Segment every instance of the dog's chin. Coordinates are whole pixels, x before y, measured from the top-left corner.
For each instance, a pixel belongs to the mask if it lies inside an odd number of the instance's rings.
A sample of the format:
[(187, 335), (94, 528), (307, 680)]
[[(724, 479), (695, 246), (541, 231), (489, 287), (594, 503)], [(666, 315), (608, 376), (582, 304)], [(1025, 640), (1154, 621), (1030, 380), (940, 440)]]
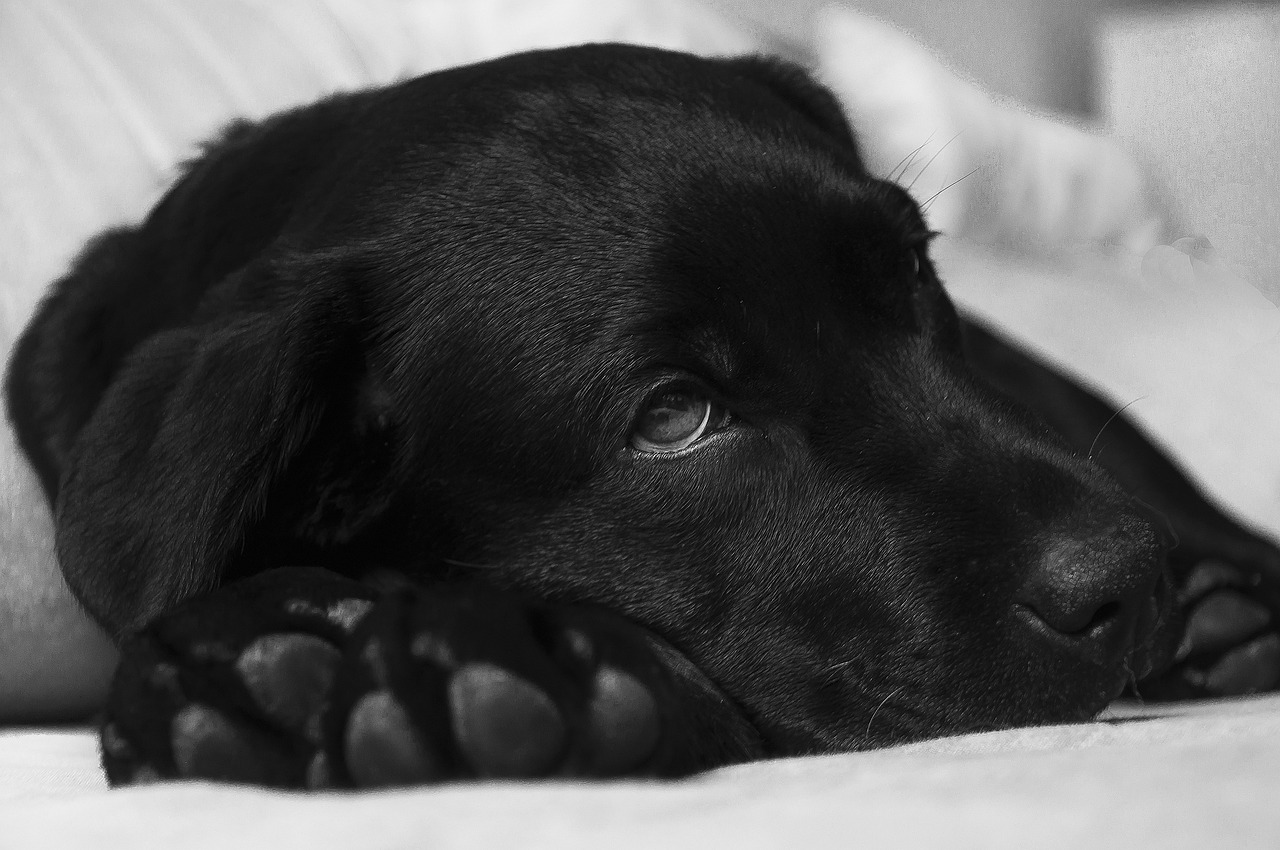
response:
[(1029, 718), (1023, 722), (1027, 725), (1043, 725), (1061, 722), (1078, 722), (1092, 719), (1113, 702), (1130, 692), (1138, 692), (1140, 681), (1163, 670), (1173, 664), (1181, 631), (1173, 620), (1176, 610), (1170, 583), (1162, 576), (1144, 606), (1133, 629), (1130, 643), (1121, 649), (1116, 660), (1100, 664), (1086, 663), (1081, 665), (1075, 677), (1064, 677), (1060, 686), (1064, 698), (1059, 712), (1050, 711), (1043, 716)]

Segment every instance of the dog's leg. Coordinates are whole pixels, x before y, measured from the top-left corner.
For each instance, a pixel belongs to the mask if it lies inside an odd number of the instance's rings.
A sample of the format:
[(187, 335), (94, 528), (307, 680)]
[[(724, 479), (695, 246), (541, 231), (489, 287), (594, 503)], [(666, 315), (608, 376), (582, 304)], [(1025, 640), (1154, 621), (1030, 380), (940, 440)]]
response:
[(1183, 639), (1172, 669), (1139, 685), (1141, 695), (1166, 698), (1248, 693), (1276, 689), (1280, 681), (1280, 549), (1227, 516), (1207, 499), (1166, 454), (1156, 447), (1112, 405), (971, 321), (965, 325), (966, 356), (973, 367), (994, 386), (1034, 410), (1078, 451), (1105, 467), (1154, 519), (1169, 532), (1169, 567), (1179, 594)]
[(291, 787), (367, 787), (424, 783), (469, 777), (676, 775), (761, 755), (757, 734), (736, 708), (679, 653), (654, 635), (613, 615), (587, 608), (531, 603), (490, 591), (378, 591), (321, 569), (272, 570), (184, 604), (126, 641), (102, 730), (102, 757), (112, 784), (173, 777), (214, 779)]

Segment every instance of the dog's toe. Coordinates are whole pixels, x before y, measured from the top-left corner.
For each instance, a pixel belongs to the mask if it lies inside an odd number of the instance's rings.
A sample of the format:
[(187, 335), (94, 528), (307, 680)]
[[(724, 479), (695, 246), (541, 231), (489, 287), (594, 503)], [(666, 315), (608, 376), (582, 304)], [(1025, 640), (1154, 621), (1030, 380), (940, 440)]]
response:
[[(163, 618), (127, 643), (101, 734), (104, 763), (113, 784), (139, 782), (152, 777), (199, 778), (307, 788), (403, 786), (477, 777), (611, 776), (685, 773), (698, 763), (698, 739), (677, 721), (678, 682), (651, 634), (625, 620), (599, 611), (543, 604), (493, 594), (396, 592), (373, 601), (336, 593), (351, 588), (336, 579), (293, 572), (253, 583)], [(719, 718), (722, 706), (702, 687), (693, 697)], [(305, 579), (311, 593), (299, 598), (295, 578)]]
[(1275, 689), (1280, 683), (1280, 634), (1266, 634), (1234, 648), (1224, 654), (1204, 675), (1204, 688), (1214, 695), (1232, 695), (1258, 693)]
[(202, 704), (190, 704), (175, 714), (170, 725), (171, 745), (174, 764), (180, 777), (271, 785), (287, 784), (291, 772), (288, 753), (282, 751), (273, 737), (246, 724), (235, 722), (221, 712)]
[(1224, 696), (1262, 692), (1280, 687), (1280, 634), (1276, 633), (1277, 618), (1261, 586), (1259, 576), (1217, 558), (1199, 562), (1187, 572), (1179, 593), (1185, 627), (1175, 667), (1160, 679), (1144, 687), (1147, 695), (1164, 698), (1184, 698), (1207, 695)]
[(1193, 606), (1187, 621), (1185, 642), (1195, 654), (1215, 654), (1224, 652), (1239, 645), (1269, 625), (1271, 621), (1271, 613), (1265, 606), (1234, 589), (1226, 588), (1211, 592)]
[(289, 729), (313, 742), (319, 742), (321, 715), (327, 703), (341, 655), (337, 648), (321, 638), (306, 634), (277, 633), (264, 636), (250, 643), (235, 662), (235, 670), (260, 710)]
[(1209, 559), (1198, 562), (1190, 571), (1181, 585), (1181, 595), (1184, 601), (1191, 602), (1200, 600), (1215, 590), (1226, 587), (1242, 587), (1246, 585), (1244, 574), (1237, 568), (1221, 560)]
[(356, 702), (347, 721), (343, 744), (344, 761), (353, 783), (360, 787), (374, 787), (423, 784), (447, 777), (449, 769), (415, 727), (403, 705), (387, 690), (378, 690), (366, 694)]
[(201, 643), (185, 653), (154, 640), (139, 639), (127, 653), (116, 679), (101, 737), (103, 762), (112, 783), (135, 783), (151, 777), (197, 778), (271, 785), (299, 785), (319, 739), (320, 721), (340, 655), (330, 643), (308, 634), (275, 633), (253, 640), (237, 654), (230, 645)]
[(497, 666), (486, 663), (470, 663), (454, 673), (448, 687), (451, 718), (459, 747), (481, 777), (528, 777), (550, 774), (558, 766), (564, 754), (567, 732), (564, 719), (554, 701), (537, 686)]
[(368, 590), (315, 570), (284, 570), (174, 610), (125, 642), (101, 733), (103, 764), (112, 783), (135, 783), (153, 777), (199, 778), (273, 785), (324, 787), (331, 784), (330, 754), (324, 753), (326, 718), (349, 633), (374, 604), (358, 595)]
[(610, 667), (603, 667), (596, 673), (588, 717), (593, 766), (601, 775), (619, 775), (638, 767), (651, 757), (659, 744), (661, 727), (657, 703), (651, 691), (630, 674)]
[(622, 622), (598, 616), (576, 620), (573, 611), (488, 599), (479, 605), (464, 596), (456, 599), (407, 594), (385, 599), (355, 634), (331, 723), (343, 717), (341, 762), (351, 783), (359, 786), (416, 783), (454, 778), (523, 778), (578, 775), (599, 776), (643, 772), (656, 761), (662, 738), (659, 667)]

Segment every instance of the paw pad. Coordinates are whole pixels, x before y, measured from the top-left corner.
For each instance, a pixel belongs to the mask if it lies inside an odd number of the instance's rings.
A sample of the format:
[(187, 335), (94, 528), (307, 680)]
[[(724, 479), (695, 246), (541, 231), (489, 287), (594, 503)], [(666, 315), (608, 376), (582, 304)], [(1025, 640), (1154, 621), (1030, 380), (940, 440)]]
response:
[(1186, 639), (1194, 652), (1217, 653), (1237, 644), (1267, 626), (1271, 619), (1270, 612), (1264, 606), (1233, 590), (1223, 589), (1212, 593), (1196, 605), (1189, 619), (1186, 631)]
[(1236, 694), (1257, 693), (1270, 690), (1280, 684), (1280, 635), (1270, 634), (1253, 640), (1226, 653), (1205, 676), (1204, 687), (1214, 694)]
[(594, 695), (589, 706), (589, 732), (593, 747), (593, 767), (604, 776), (622, 774), (639, 766), (652, 755), (659, 741), (660, 729), (658, 706), (651, 692), (636, 679), (628, 674), (605, 666), (597, 672), (594, 683)]
[(339, 651), (329, 643), (315, 636), (303, 634), (272, 634), (257, 639), (244, 650), (235, 664), (235, 669), (259, 707), (264, 713), (315, 743), (319, 740), (319, 718), (331, 689), (336, 668), (341, 658)]
[(1221, 561), (1212, 560), (1198, 562), (1188, 575), (1182, 587), (1181, 595), (1185, 601), (1195, 601), (1205, 596), (1211, 591), (1225, 587), (1239, 587), (1245, 584), (1239, 570)]
[(266, 737), (238, 727), (222, 714), (204, 705), (192, 704), (180, 710), (173, 718), (170, 726), (173, 760), (179, 774), (184, 777), (263, 784), (276, 784), (262, 757)]
[(405, 710), (389, 691), (379, 690), (365, 695), (355, 705), (348, 720), (344, 748), (344, 754), (348, 772), (357, 785), (363, 787), (393, 786), (425, 783), (444, 776), (443, 768), (423, 743)]
[(448, 685), (448, 698), (458, 745), (479, 775), (491, 777), (528, 777), (548, 774), (556, 767), (565, 749), (567, 734), (565, 723), (556, 705), (546, 693), (532, 684), (492, 664), (472, 662), (456, 672)]

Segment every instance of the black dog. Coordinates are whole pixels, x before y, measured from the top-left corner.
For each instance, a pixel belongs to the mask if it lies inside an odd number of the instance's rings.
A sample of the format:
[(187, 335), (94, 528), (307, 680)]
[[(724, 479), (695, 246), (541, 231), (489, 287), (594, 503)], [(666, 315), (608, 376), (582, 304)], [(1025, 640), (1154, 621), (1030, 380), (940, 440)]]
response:
[[(415, 782), (465, 776), (676, 774), (753, 757), (858, 749), (958, 731), (1087, 718), (1152, 669), (1173, 668), (1138, 685), (1143, 694), (1231, 693), (1270, 688), (1280, 679), (1280, 640), (1268, 622), (1280, 605), (1280, 552), (1223, 517), (1106, 404), (956, 315), (925, 253), (930, 232), (905, 191), (868, 175), (834, 99), (795, 68), (759, 59), (715, 61), (627, 46), (597, 46), (526, 54), (340, 97), (231, 130), (194, 164), (141, 225), (103, 235), (49, 295), (16, 349), (7, 384), (12, 419), (56, 509), (58, 553), (71, 588), (124, 648), (102, 735), (111, 781), (197, 775), (313, 787)], [(1107, 473), (1085, 457), (1101, 431)], [(1185, 631), (1171, 615), (1175, 594), (1191, 618)]]

